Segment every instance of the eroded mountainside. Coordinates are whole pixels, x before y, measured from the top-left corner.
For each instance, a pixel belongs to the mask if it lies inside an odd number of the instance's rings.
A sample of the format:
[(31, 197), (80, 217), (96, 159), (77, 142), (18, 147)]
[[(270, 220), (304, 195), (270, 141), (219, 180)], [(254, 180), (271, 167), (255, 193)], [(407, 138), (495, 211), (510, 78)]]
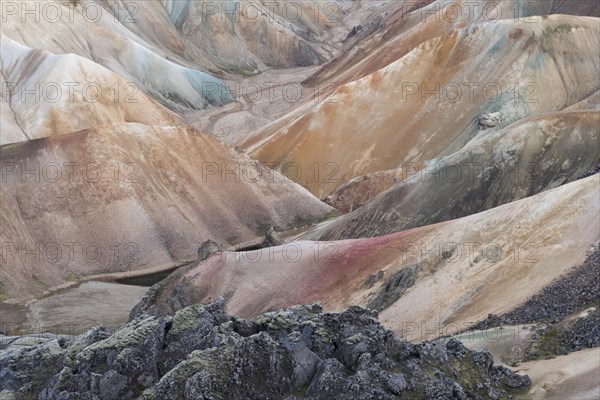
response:
[[(266, 127), (264, 132), (240, 142), (253, 156), (264, 162), (275, 165), (319, 197), (324, 197), (348, 180), (367, 173), (392, 169), (407, 163), (417, 163), (454, 153), (474, 138), (506, 127), (515, 122), (535, 114), (562, 110), (590, 96), (599, 88), (598, 77), (600, 73), (596, 49), (600, 46), (598, 20), (594, 18), (565, 16), (548, 16), (534, 24), (519, 20), (504, 20), (475, 24), (426, 41), (392, 64), (361, 79), (341, 86), (329, 97), (309, 110), (302, 109)], [(310, 171), (310, 166), (319, 165), (324, 178), (317, 179), (310, 173), (299, 175), (294, 168), (287, 168), (288, 164), (298, 165), (303, 171)], [(480, 117), (492, 113), (498, 120), (487, 129), (480, 124)]]
[(5, 296), (18, 298), (31, 297), (57, 287), (72, 278), (163, 266), (178, 262), (195, 259), (197, 246), (209, 237), (224, 243), (250, 240), (272, 225), (293, 227), (303, 220), (318, 219), (332, 210), (303, 188), (266, 167), (209, 136), (186, 127), (156, 127), (130, 123), (109, 125), (75, 133), (6, 146), (1, 149), (4, 171), (1, 191), (2, 227), (0, 233), (3, 244), (2, 267), (11, 273), (2, 276)]
[(600, 175), (595, 175), (534, 196), (467, 217), (375, 238), (329, 242), (299, 241), (276, 247), (238, 253), (226, 252), (213, 255), (206, 260), (178, 271), (157, 285), (149, 294), (152, 298), (148, 311), (160, 315), (194, 303), (210, 301), (224, 295), (228, 312), (245, 317), (251, 317), (261, 312), (290, 305), (322, 301), (326, 309), (341, 310), (354, 303), (381, 310), (381, 320), (399, 334), (407, 334), (410, 339), (420, 339), (424, 331), (403, 332), (411, 323), (431, 328), (427, 336), (435, 337), (442, 331), (448, 333), (459, 331), (486, 317), (513, 308), (583, 261), (590, 246), (598, 240), (598, 226), (585, 223), (598, 216)]
[(293, 1), (239, 0), (44, 0), (29, 2), (0, 0), (0, 251), (0, 399), (375, 399), (597, 399), (600, 389), (598, 246), (600, 239), (600, 2), (588, 0), (369, 0)]

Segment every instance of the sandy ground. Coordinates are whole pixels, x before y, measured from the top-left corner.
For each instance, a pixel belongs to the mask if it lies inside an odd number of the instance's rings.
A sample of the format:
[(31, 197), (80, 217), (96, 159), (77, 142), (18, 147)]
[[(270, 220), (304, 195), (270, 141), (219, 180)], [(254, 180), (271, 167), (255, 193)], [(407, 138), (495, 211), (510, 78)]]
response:
[(533, 386), (530, 392), (533, 400), (596, 400), (600, 398), (600, 348), (594, 348), (580, 351), (548, 360), (542, 360), (525, 363), (514, 369), (520, 373), (529, 375), (533, 382)]
[(456, 336), (465, 346), (472, 350), (487, 350), (493, 355), (495, 363), (506, 366), (520, 373), (529, 375), (532, 381), (532, 387), (528, 395), (522, 399), (541, 400), (595, 400), (600, 398), (600, 349), (596, 348), (584, 350), (547, 360), (537, 360), (520, 364), (515, 367), (510, 367), (513, 362), (520, 362), (525, 348), (530, 344), (532, 331), (526, 326), (505, 326), (482, 331), (475, 331)]
[[(33, 302), (24, 307), (10, 306), (3, 305), (2, 320), (6, 334), (16, 334), (49, 332), (59, 334), (80, 334), (95, 326), (103, 325), (112, 330), (127, 321), (131, 309), (141, 300), (148, 288), (143, 287), (103, 282), (91, 281), (83, 283), (77, 287), (58, 292), (50, 296)], [(5, 306), (10, 312), (4, 314)]]

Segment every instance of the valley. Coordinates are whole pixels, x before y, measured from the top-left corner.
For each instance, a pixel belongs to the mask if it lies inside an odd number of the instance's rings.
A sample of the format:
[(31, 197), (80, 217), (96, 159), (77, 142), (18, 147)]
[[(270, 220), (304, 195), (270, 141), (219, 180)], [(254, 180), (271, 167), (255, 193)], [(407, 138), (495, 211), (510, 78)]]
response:
[(0, 0), (0, 399), (440, 399), (541, 399), (592, 400), (600, 397), (600, 75), (600, 2), (588, 0), (337, 0), (319, 1), (213, 0)]

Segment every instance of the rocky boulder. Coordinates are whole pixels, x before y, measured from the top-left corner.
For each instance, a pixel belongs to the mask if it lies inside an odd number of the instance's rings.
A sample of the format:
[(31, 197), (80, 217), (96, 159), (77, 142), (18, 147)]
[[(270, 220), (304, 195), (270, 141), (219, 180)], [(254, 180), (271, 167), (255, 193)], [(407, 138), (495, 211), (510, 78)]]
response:
[(276, 230), (274, 226), (271, 226), (267, 231), (265, 237), (265, 238), (261, 245), (261, 248), (273, 247), (282, 245), (285, 243), (284, 241)]
[(482, 114), (478, 119), (478, 123), (481, 129), (486, 129), (493, 128), (497, 126), (501, 123), (501, 116), (499, 112), (493, 112), (495, 113), (490, 113)]

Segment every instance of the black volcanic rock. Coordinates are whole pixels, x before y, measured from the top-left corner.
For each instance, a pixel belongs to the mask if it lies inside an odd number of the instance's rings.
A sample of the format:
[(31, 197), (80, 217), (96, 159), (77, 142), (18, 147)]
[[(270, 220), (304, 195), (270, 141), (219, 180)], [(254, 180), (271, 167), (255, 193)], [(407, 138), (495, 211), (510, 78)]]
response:
[(199, 247), (197, 251), (198, 256), (197, 257), (197, 261), (200, 262), (205, 260), (211, 255), (218, 252), (222, 251), (219, 245), (215, 242), (211, 240), (205, 240)]
[(161, 317), (141, 315), (113, 334), (98, 327), (76, 337), (46, 335), (16, 338), (3, 337), (0, 349), (0, 391), (18, 398), (59, 399), (266, 399), (394, 399), (400, 397), (436, 399), (499, 399), (526, 389), (531, 381), (502, 367), (494, 366), (491, 354), (470, 351), (457, 341), (414, 344), (396, 340), (392, 333), (379, 324), (376, 312), (354, 306), (341, 313), (323, 313), (319, 305), (299, 306), (260, 315), (251, 321), (227, 315), (223, 310), (223, 300), (212, 304), (188, 306), (171, 316)]
[(487, 319), (475, 325), (472, 329), (487, 329), (508, 324), (518, 324), (539, 322), (556, 323), (563, 320), (566, 316), (591, 306), (600, 305), (600, 244), (596, 243), (582, 264), (544, 288), (520, 306), (500, 316), (490, 314)]
[(271, 226), (267, 231), (265, 237), (265, 238), (261, 245), (262, 248), (273, 247), (277, 246), (282, 245), (285, 243), (284, 241), (276, 230), (274, 226)]
[(595, 174), (600, 172), (600, 164), (599, 162), (596, 166), (585, 173), (577, 177), (577, 179), (583, 179), (587, 177), (595, 175)]
[(415, 283), (420, 267), (419, 263), (415, 264), (402, 269), (389, 278), (388, 278), (380, 291), (374, 299), (368, 304), (368, 308), (381, 311), (387, 308), (397, 301), (407, 289)]

